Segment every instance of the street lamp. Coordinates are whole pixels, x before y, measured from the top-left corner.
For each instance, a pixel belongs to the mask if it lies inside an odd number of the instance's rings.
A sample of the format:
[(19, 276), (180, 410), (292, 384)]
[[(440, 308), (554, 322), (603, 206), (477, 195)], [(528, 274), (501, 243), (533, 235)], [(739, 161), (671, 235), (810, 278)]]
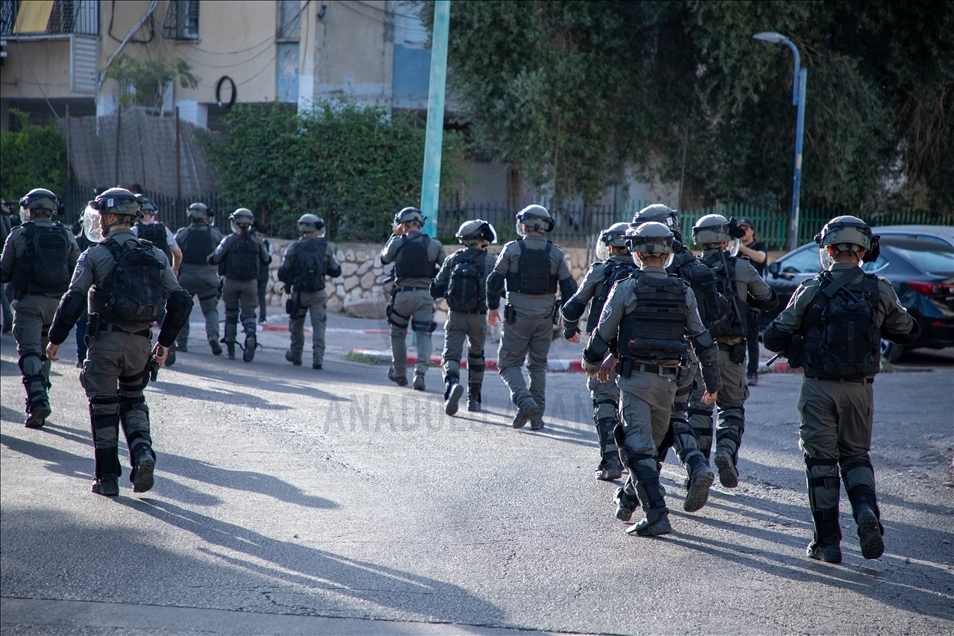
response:
[(807, 78), (807, 69), (800, 67), (800, 55), (796, 46), (787, 38), (779, 33), (771, 32), (762, 32), (751, 36), (755, 39), (775, 44), (784, 44), (790, 48), (794, 56), (795, 71), (793, 75), (793, 105), (797, 106), (797, 116), (793, 189), (789, 242), (789, 251), (796, 249), (798, 238), (799, 207), (802, 160), (802, 146), (804, 123), (805, 101)]

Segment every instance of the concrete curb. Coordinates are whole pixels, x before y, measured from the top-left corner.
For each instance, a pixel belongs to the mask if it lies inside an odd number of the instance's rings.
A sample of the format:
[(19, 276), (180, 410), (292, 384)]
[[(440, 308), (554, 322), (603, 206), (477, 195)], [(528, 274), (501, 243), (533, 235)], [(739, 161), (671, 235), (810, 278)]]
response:
[[(548, 360), (548, 372), (560, 372), (583, 373), (582, 364), (580, 360), (567, 359), (559, 359), (555, 360)], [(389, 364), (391, 361), (391, 352), (387, 350), (379, 350), (360, 348), (355, 348), (350, 352), (353, 354), (373, 357), (380, 362)], [(488, 358), (485, 362), (485, 369), (488, 371), (498, 371), (497, 360)], [(437, 367), (441, 367), (441, 358), (438, 356), (431, 356), (431, 364)], [(415, 355), (408, 355), (408, 365), (412, 365), (416, 363), (417, 359)], [(466, 359), (462, 359), (459, 366), (463, 369), (467, 369), (467, 363)]]

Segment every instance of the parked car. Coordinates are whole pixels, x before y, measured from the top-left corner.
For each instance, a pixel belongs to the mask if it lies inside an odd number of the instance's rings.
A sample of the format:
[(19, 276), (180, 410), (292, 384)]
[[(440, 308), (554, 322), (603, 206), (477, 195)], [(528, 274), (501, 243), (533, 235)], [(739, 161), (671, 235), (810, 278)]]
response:
[[(954, 346), (954, 229), (946, 228), (942, 231), (923, 226), (872, 228), (880, 238), (880, 255), (876, 261), (862, 264), (864, 270), (884, 277), (891, 281), (901, 303), (919, 323), (921, 334), (916, 342), (906, 348), (882, 339), (882, 354), (888, 361), (896, 361), (907, 348), (942, 348)], [(762, 314), (760, 323), (762, 330), (786, 307), (793, 293), (802, 281), (816, 275), (821, 269), (817, 244), (808, 243), (781, 257), (769, 266), (764, 279), (779, 295), (778, 309)]]

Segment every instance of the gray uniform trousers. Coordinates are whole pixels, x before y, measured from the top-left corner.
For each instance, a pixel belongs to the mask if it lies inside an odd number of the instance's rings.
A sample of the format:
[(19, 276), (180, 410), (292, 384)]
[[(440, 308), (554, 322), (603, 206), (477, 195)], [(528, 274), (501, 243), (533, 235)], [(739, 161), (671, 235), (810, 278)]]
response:
[(482, 385), (485, 364), (484, 349), (488, 328), (486, 320), (486, 314), (449, 311), (445, 326), (445, 340), (442, 355), (442, 369), (445, 382), (450, 378), (456, 378), (459, 383), (460, 375), (460, 363), (462, 351), (466, 339), (468, 358), (468, 384)]
[(90, 338), (88, 352), (79, 379), (89, 398), (93, 438), (96, 457), (96, 479), (106, 477), (99, 472), (104, 466), (108, 472), (118, 465), (118, 430), (121, 424), (129, 451), (131, 464), (136, 453), (136, 448), (142, 444), (151, 445), (149, 414), (143, 394), (148, 378), (146, 368), (151, 352), (151, 337), (118, 331), (103, 331), (98, 337)]
[[(680, 372), (670, 420), (674, 445), (679, 459), (690, 477), (693, 471), (701, 465), (708, 465), (708, 456), (712, 436), (711, 425), (712, 411), (706, 411), (709, 425), (704, 433), (704, 438), (700, 440), (690, 424), (688, 416), (691, 400), (702, 406), (701, 399), (705, 391), (698, 359), (694, 350), (691, 346), (688, 351), (689, 355), (689, 366)], [(660, 462), (664, 461), (668, 445), (664, 445), (658, 458)], [(705, 450), (700, 449), (705, 442)]]
[[(218, 284), (218, 277), (215, 266), (184, 264), (180, 268), (179, 279), (180, 286), (192, 296), (197, 296), (206, 324), (206, 335), (208, 340), (219, 341)], [(187, 320), (178, 335), (177, 340), (178, 345), (187, 345), (190, 331), (190, 326)]]
[(429, 365), (433, 349), (432, 334), (434, 327), (434, 300), (426, 288), (397, 291), (393, 294), (391, 306), (393, 311), (390, 316), (392, 363), (396, 377), (407, 378), (407, 350), (406, 337), (410, 325), (417, 336), (417, 360), (415, 366), (415, 375), (424, 375)]
[(873, 401), (873, 387), (870, 380), (864, 383), (823, 380), (804, 377), (797, 405), (801, 418), (799, 430), (800, 446), (805, 456), (809, 498), (818, 541), (819, 521), (833, 521), (832, 527), (838, 527), (839, 501), (840, 497), (839, 470), (854, 511), (862, 503), (869, 503), (877, 510), (874, 473), (869, 454), (871, 444), (874, 408)]
[(49, 340), (49, 332), (60, 298), (43, 295), (29, 294), (13, 302), (14, 315), (13, 324), (13, 333), (16, 340), (20, 367), (27, 398), (27, 412), (29, 413), (32, 404), (48, 400), (47, 392), (51, 362), (46, 358), (45, 350)]
[(669, 430), (673, 401), (678, 387), (677, 370), (664, 370), (659, 374), (634, 371), (629, 378), (619, 377), (617, 381), (620, 392), (620, 409), (622, 432), (622, 446), (620, 453), (624, 466), (630, 467), (630, 475), (623, 489), (633, 499), (636, 494), (651, 521), (661, 514), (669, 512), (664, 499), (665, 492), (659, 482), (659, 472), (656, 460), (657, 448), (661, 445)]
[(697, 441), (698, 447), (708, 461), (712, 445), (712, 419), (715, 406), (718, 407), (718, 421), (716, 425), (716, 450), (724, 447), (732, 457), (734, 466), (738, 464), (738, 454), (744, 429), (744, 404), (750, 394), (746, 381), (746, 367), (744, 362), (736, 363), (731, 361), (729, 352), (720, 344), (720, 365), (723, 387), (719, 392), (716, 405), (706, 405), (701, 402), (704, 387), (697, 373), (697, 381), (691, 393), (689, 416), (690, 424)]
[[(545, 413), (547, 360), (553, 333), (553, 320), (551, 316), (537, 317), (526, 317), (517, 315), (515, 322), (504, 321), (498, 351), (498, 372), (510, 391), (511, 400), (518, 408), (530, 399), (537, 403), (538, 409), (533, 419), (538, 421)], [(526, 359), (530, 385), (525, 381), (521, 367)]]
[(304, 345), (304, 326), (306, 314), (310, 314), (310, 318), (312, 329), (312, 356), (313, 364), (323, 364), (327, 315), (326, 311), (327, 293), (323, 290), (315, 292), (302, 292), (299, 297), (296, 291), (295, 297), (300, 298), (298, 315), (289, 317), (290, 347), (291, 352), (297, 359), (302, 356)]
[(239, 318), (239, 312), (241, 307), (241, 320), (246, 337), (254, 337), (256, 333), (256, 311), (258, 304), (257, 279), (242, 281), (226, 278), (223, 288), (223, 298), (225, 305), (225, 340), (227, 344), (234, 345), (237, 334), (237, 325)]

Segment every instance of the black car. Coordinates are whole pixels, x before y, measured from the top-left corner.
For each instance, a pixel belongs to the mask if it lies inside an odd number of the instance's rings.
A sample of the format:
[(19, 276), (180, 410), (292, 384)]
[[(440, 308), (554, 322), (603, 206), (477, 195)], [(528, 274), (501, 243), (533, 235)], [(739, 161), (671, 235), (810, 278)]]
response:
[[(876, 261), (862, 264), (864, 270), (886, 278), (892, 283), (901, 303), (918, 322), (921, 330), (919, 340), (905, 348), (942, 348), (954, 346), (954, 248), (944, 236), (912, 238), (887, 232), (881, 236), (880, 255)], [(817, 244), (809, 243), (781, 257), (768, 267), (765, 280), (779, 295), (779, 305), (774, 311), (762, 313), (760, 324), (763, 330), (786, 307), (795, 290), (803, 280), (815, 276), (821, 269)], [(896, 361), (906, 349), (894, 343), (882, 340), (882, 355), (889, 361)]]

